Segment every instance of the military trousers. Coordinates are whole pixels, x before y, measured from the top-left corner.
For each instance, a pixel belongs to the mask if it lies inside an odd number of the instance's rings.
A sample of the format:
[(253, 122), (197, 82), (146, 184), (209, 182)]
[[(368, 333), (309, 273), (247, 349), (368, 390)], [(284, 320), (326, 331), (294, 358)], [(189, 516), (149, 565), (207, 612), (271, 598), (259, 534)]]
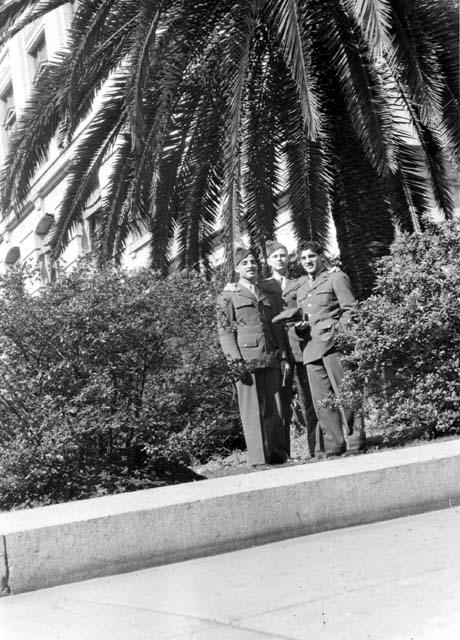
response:
[(303, 362), (294, 361), (290, 363), (291, 369), (282, 388), (283, 410), (285, 417), (285, 422), (286, 438), (290, 445), (290, 434), (292, 426), (293, 400), (293, 390), (294, 384), (297, 391), (297, 399), (301, 414), (301, 419), (304, 425), (307, 435), (310, 456), (314, 456), (319, 442), (318, 433), (318, 422), (313, 402), (308, 378), (306, 368)]
[(239, 407), (248, 454), (249, 463), (253, 465), (262, 464), (275, 464), (284, 462), (289, 455), (289, 444), (286, 440), (283, 406), (280, 389), (281, 385), (281, 377), (280, 370), (276, 368), (261, 368), (250, 374), (252, 384), (246, 384), (239, 380), (236, 383)]
[(342, 406), (335, 408), (324, 407), (320, 404), (329, 397), (338, 393), (344, 376), (344, 370), (337, 352), (327, 352), (321, 359), (306, 364), (307, 371), (313, 402), (317, 417), (320, 422), (325, 452), (335, 454), (341, 453), (346, 450), (346, 438), (353, 432), (354, 415), (350, 408)]

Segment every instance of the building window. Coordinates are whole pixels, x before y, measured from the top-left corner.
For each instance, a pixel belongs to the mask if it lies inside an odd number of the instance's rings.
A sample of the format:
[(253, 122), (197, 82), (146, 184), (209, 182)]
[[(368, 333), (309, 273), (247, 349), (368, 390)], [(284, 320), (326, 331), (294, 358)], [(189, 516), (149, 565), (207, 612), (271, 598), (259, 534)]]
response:
[(94, 251), (96, 247), (97, 219), (96, 214), (92, 214), (86, 218), (83, 222), (82, 226), (82, 230), (81, 245), (83, 253), (90, 253)]
[(101, 212), (101, 198), (99, 185), (97, 186), (86, 203), (82, 218), (81, 237), (81, 251), (83, 254), (95, 252), (97, 243), (97, 237), (99, 225), (99, 221)]
[(29, 56), (31, 60), (32, 65), (32, 72), (35, 83), (46, 64), (48, 58), (47, 48), (45, 34), (42, 32), (40, 36), (36, 39), (33, 47), (29, 51)]
[(40, 275), (41, 281), (43, 285), (47, 285), (52, 284), (56, 282), (56, 267), (54, 261), (52, 260), (50, 251), (48, 250), (40, 254), (38, 258), (38, 262), (40, 271)]
[(7, 270), (13, 268), (15, 264), (19, 262), (20, 258), (20, 250), (18, 246), (14, 246), (9, 249), (5, 258), (5, 265)]
[(3, 128), (7, 135), (10, 135), (11, 131), (15, 124), (16, 120), (16, 113), (13, 88), (11, 81), (0, 96), (0, 107), (1, 113), (0, 115)]
[(55, 232), (56, 225), (52, 214), (44, 214), (36, 226), (35, 232), (39, 250), (38, 257), (38, 263), (42, 285), (47, 285), (56, 282), (56, 265), (51, 256), (50, 244)]

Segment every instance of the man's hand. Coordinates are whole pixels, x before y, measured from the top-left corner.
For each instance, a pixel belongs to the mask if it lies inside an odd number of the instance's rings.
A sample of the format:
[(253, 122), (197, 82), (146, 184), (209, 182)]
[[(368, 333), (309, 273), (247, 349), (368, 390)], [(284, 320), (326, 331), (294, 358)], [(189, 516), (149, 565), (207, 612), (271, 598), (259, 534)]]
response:
[(302, 338), (305, 337), (305, 336), (308, 331), (309, 327), (309, 323), (305, 320), (295, 323), (294, 328), (295, 328), (295, 332), (298, 336)]
[(253, 385), (253, 381), (251, 373), (248, 371), (246, 371), (240, 375), (240, 380), (244, 385), (251, 386)]

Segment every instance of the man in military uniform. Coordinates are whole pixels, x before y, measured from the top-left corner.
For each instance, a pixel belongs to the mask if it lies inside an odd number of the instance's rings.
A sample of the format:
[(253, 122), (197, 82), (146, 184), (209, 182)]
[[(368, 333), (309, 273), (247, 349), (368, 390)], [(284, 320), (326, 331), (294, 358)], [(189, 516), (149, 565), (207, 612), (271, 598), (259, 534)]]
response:
[[(287, 327), (287, 333), (289, 353), (290, 369), (281, 391), (283, 399), (285, 418), (286, 438), (290, 439), (290, 426), (292, 414), (292, 394), (293, 382), (296, 385), (300, 407), (307, 432), (309, 451), (311, 456), (315, 456), (317, 419), (312, 400), (306, 369), (303, 363), (303, 346), (302, 341), (295, 331), (294, 323), (289, 323)], [(261, 289), (275, 297), (280, 309), (297, 308), (297, 292), (305, 277), (294, 280), (288, 277), (288, 253), (286, 248), (282, 243), (275, 241), (267, 241), (266, 248), (267, 262), (272, 270), (272, 276), (260, 282)]]
[(283, 408), (280, 394), (281, 380), (281, 368), (283, 373), (289, 369), (287, 349), (283, 328), (272, 324), (271, 320), (277, 314), (277, 306), (272, 296), (260, 290), (257, 286), (258, 269), (256, 261), (249, 249), (239, 248), (235, 251), (235, 269), (239, 277), (239, 282), (232, 286), (232, 290), (225, 289), (217, 300), (218, 326), (219, 339), (224, 353), (231, 361), (245, 364), (247, 369), (236, 382), (239, 405), (250, 465), (284, 463), (289, 455), (289, 444), (285, 439)]
[(316, 413), (321, 426), (326, 454), (341, 454), (347, 449), (347, 441), (353, 443), (353, 448), (362, 448), (364, 442), (352, 437), (353, 431), (357, 436), (361, 425), (355, 425), (353, 412), (348, 407), (332, 408), (322, 406), (322, 402), (332, 394), (338, 394), (344, 376), (344, 372), (336, 345), (337, 334), (348, 324), (355, 301), (355, 297), (348, 276), (340, 270), (329, 272), (324, 265), (323, 250), (317, 242), (308, 242), (301, 251), (300, 258), (301, 263), (308, 276), (302, 283), (297, 292), (297, 302), (304, 314), (305, 322), (298, 329), (306, 331), (306, 344), (303, 354)]

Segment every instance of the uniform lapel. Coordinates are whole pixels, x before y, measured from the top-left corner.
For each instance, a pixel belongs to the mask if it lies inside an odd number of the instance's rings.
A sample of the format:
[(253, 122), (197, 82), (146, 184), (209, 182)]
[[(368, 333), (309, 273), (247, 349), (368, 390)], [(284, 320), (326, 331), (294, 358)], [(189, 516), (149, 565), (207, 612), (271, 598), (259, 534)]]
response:
[(311, 291), (315, 289), (319, 286), (326, 280), (327, 280), (328, 275), (328, 271), (324, 269), (313, 282), (309, 284), (309, 291)]
[(289, 293), (292, 291), (297, 289), (300, 285), (300, 284), (298, 280), (294, 280), (286, 279), (286, 283), (285, 288), (283, 292), (284, 295)]

